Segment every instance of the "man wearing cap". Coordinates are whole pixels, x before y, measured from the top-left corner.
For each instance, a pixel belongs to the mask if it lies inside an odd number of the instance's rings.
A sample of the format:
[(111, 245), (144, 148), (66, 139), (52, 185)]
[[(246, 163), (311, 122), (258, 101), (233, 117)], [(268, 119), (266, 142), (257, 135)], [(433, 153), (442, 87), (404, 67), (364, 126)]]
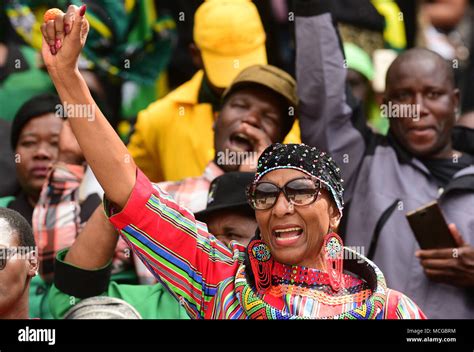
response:
[(353, 96), (362, 102), (367, 116), (367, 121), (370, 127), (382, 134), (386, 134), (388, 129), (388, 119), (382, 118), (376, 94), (372, 86), (372, 82), (374, 78), (374, 66), (370, 55), (361, 47), (351, 42), (345, 42), (343, 45), (345, 58), (347, 63), (347, 76), (346, 80), (351, 89)]
[(250, 172), (229, 172), (217, 178), (211, 183), (208, 194), (207, 205), (205, 209), (195, 214), (196, 219), (207, 224), (210, 231), (216, 238), (227, 245), (232, 241), (236, 241), (246, 246), (254, 236), (257, 226), (254, 210), (250, 207), (246, 198), (246, 188), (253, 181), (254, 173)]
[[(265, 33), (257, 9), (251, 1), (241, 0), (224, 0), (220, 1), (205, 1), (195, 13), (193, 58), (200, 69), (191, 80), (183, 84), (164, 98), (153, 103), (146, 109), (140, 112), (128, 149), (136, 163), (153, 182), (170, 181), (201, 175), (209, 162), (214, 156), (213, 145), (214, 135), (213, 126), (216, 114), (220, 110), (222, 93), (242, 70), (253, 65), (265, 65), (267, 61), (265, 49)], [(296, 123), (295, 128), (287, 141), (297, 142), (300, 138)]]
[[(60, 251), (57, 256), (55, 282), (48, 297), (51, 310), (54, 318), (63, 318), (82, 299), (99, 295), (118, 298), (124, 300), (133, 306), (144, 319), (189, 319), (188, 315), (177, 300), (159, 283), (152, 285), (122, 285), (110, 280), (111, 261), (117, 241), (118, 235), (104, 215), (103, 208), (98, 208), (75, 243), (70, 248)], [(236, 241), (246, 246), (254, 235), (257, 225), (254, 212), (246, 200), (246, 187), (253, 181), (254, 173), (230, 172), (215, 179), (211, 185), (206, 209), (195, 214), (196, 219), (207, 223), (202, 225), (207, 228), (220, 242), (216, 241), (216, 246), (229, 245), (231, 241)]]

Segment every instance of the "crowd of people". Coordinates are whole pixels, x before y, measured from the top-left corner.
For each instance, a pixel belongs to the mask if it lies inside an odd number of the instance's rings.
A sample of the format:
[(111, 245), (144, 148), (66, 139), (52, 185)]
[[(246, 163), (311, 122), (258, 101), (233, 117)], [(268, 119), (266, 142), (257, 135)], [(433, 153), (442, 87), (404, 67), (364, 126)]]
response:
[[(105, 1), (53, 1), (63, 12), (44, 22), (43, 15), (52, 1), (4, 1), (0, 8), (0, 166), (0, 319), (81, 319), (85, 318), (170, 319), (474, 319), (474, 95), (471, 88), (474, 81), (474, 1), (464, 0), (427, 1), (367, 0), (238, 0), (109, 2)], [(406, 216), (435, 201), (441, 210), (452, 245), (425, 247)], [(442, 231), (424, 226), (422, 235), (430, 237)]]

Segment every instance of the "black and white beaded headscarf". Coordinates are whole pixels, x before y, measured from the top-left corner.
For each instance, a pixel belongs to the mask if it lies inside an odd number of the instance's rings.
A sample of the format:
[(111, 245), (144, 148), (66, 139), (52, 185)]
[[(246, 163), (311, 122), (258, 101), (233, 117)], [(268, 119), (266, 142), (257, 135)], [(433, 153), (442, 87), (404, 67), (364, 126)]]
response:
[(257, 170), (253, 183), (254, 185), (268, 172), (279, 169), (295, 169), (314, 177), (318, 179), (322, 184), (331, 194), (342, 216), (343, 205), (344, 207), (343, 196), (343, 181), (341, 177), (340, 169), (329, 155), (314, 147), (310, 147), (304, 144), (283, 144), (277, 143), (270, 146), (263, 152), (258, 161)]

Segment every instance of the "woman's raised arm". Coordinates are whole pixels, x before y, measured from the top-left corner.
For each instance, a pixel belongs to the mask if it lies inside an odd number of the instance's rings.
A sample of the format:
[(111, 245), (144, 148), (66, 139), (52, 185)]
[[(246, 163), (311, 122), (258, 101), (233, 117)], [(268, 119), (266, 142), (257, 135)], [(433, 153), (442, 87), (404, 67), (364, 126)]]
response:
[(86, 40), (90, 25), (84, 16), (85, 10), (85, 5), (80, 8), (70, 5), (66, 14), (59, 15), (42, 25), (43, 40), (42, 55), (49, 73), (63, 104), (59, 112), (67, 115), (74, 133), (87, 161), (105, 192), (108, 199), (121, 208), (125, 205), (134, 186), (136, 177), (136, 166), (124, 145), (94, 101), (86, 84), (78, 69), (78, 59)]

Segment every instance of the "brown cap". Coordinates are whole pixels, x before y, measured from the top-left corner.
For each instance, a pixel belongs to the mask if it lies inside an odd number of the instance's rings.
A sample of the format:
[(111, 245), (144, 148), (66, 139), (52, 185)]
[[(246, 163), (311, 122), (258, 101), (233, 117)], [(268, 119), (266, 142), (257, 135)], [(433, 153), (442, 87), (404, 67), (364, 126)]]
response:
[(270, 65), (254, 65), (245, 69), (234, 79), (232, 83), (225, 91), (222, 97), (224, 101), (230, 94), (241, 86), (244, 86), (248, 84), (258, 84), (266, 87), (285, 98), (290, 106), (297, 107), (298, 105), (298, 98), (296, 92), (296, 83), (292, 76), (277, 67)]

